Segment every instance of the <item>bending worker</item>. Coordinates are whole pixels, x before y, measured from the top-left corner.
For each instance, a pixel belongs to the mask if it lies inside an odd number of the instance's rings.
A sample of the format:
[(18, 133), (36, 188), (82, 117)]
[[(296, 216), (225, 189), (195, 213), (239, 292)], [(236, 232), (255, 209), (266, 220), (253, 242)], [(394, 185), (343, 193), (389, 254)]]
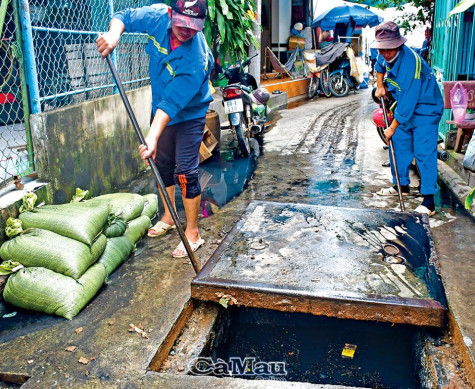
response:
[[(209, 83), (209, 76), (213, 66), (213, 58), (201, 31), (204, 26), (207, 9), (206, 0), (187, 1), (183, 0), (173, 0), (171, 7), (161, 4), (134, 9), (127, 9), (114, 14), (108, 32), (97, 39), (97, 47), (102, 57), (106, 57), (116, 46), (123, 31), (148, 33), (148, 42), (145, 50), (150, 57), (149, 65), (152, 93), (152, 110), (153, 118), (145, 145), (139, 145), (139, 151), (142, 159), (146, 160), (151, 157), (155, 160), (173, 206), (175, 206), (175, 183), (181, 187), (187, 222), (185, 234), (193, 251), (197, 250), (204, 242), (198, 231), (198, 217), (201, 198), (201, 191), (198, 172), (199, 154), (206, 118), (206, 112), (212, 99)], [(175, 227), (170, 211), (165, 206), (165, 212), (161, 220), (149, 230), (148, 235), (154, 237), (163, 235)], [(187, 255), (182, 242), (172, 253), (173, 257), (181, 258)]]
[[(431, 216), (435, 214), (434, 195), (438, 190), (437, 181), (437, 153), (438, 125), (443, 112), (443, 99), (433, 73), (427, 63), (423, 60), (412, 50), (403, 44), (408, 40), (401, 35), (398, 26), (392, 22), (385, 22), (376, 27), (375, 34), (376, 38), (373, 47), (378, 49), (379, 53), (375, 67), (377, 74), (377, 83), (376, 98), (387, 95), (383, 83), (384, 74), (386, 74), (388, 89), (397, 101), (397, 106), (394, 113), (394, 119), (384, 133), (388, 142), (392, 138), (398, 169), (401, 187), (403, 194), (409, 194), (409, 170), (414, 156), (421, 174), (421, 187), (420, 191), (423, 196), (423, 202), (413, 211)], [(384, 196), (397, 196), (397, 186), (382, 189), (376, 194)], [(393, 163), (391, 159), (391, 167), (393, 178), (393, 184), (396, 184)]]

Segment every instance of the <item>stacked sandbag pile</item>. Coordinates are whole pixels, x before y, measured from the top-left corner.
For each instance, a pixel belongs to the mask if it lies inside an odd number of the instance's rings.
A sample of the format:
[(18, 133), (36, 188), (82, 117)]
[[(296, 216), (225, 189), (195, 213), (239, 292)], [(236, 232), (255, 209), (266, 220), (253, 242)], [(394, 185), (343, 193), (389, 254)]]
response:
[(17, 261), (25, 267), (10, 276), (5, 287), (3, 295), (5, 301), (22, 308), (40, 311), (65, 317), (71, 320), (94, 297), (104, 282), (107, 273), (103, 265), (95, 264), (106, 248), (107, 238), (101, 233), (109, 213), (109, 205), (105, 203), (94, 203), (85, 202), (60, 205), (48, 205), (31, 209), (20, 214), (19, 219), (22, 225), (23, 233), (3, 243), (0, 249), (0, 255), (3, 260)]
[(12, 219), (9, 225), (14, 226), (14, 230), (23, 229), (23, 233), (5, 242), (0, 248), (0, 255), (3, 260), (18, 262), (24, 267), (9, 277), (3, 295), (5, 301), (22, 308), (35, 310), (72, 319), (97, 293), (110, 274), (123, 262), (128, 258), (136, 243), (150, 227), (150, 216), (154, 217), (158, 209), (158, 200), (155, 194), (143, 196), (127, 193), (118, 193), (97, 197), (91, 200), (60, 205), (50, 205), (34, 208), (30, 198), (25, 200), (18, 220)]

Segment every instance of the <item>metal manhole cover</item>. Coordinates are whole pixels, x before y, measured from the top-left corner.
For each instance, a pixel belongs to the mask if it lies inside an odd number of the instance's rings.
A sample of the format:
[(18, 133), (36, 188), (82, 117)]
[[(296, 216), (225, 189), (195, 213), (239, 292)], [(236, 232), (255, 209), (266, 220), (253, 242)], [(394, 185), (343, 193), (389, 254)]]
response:
[(446, 303), (427, 217), (410, 213), (363, 209), (353, 209), (323, 206), (255, 201), (251, 203), (246, 212), (223, 241), (205, 266), (192, 283), (192, 297), (202, 300), (219, 301), (218, 295), (226, 294), (233, 297), (235, 304), (288, 311), (296, 311), (335, 317), (437, 326), (444, 326)]

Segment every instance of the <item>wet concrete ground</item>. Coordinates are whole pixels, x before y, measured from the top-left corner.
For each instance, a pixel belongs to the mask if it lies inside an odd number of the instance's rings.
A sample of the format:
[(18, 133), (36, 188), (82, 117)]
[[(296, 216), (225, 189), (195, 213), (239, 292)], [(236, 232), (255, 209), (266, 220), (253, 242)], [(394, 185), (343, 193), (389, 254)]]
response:
[[(174, 232), (162, 239), (144, 239), (145, 249), (140, 255), (128, 261), (116, 272), (100, 294), (72, 321), (39, 317), (26, 329), (19, 324), (8, 330), (0, 330), (0, 374), (11, 373), (10, 377), (29, 378), (23, 388), (73, 387), (78, 388), (114, 387), (125, 388), (279, 388), (298, 387), (291, 383), (261, 382), (214, 378), (164, 375), (148, 371), (148, 366), (189, 300), (193, 271), (188, 261), (172, 259), (170, 253), (178, 243), (178, 235)], [(225, 168), (216, 179), (208, 177), (208, 187), (204, 189), (203, 218), (199, 221), (206, 244), (197, 254), (203, 263), (209, 258), (252, 200), (259, 200), (349, 207), (354, 208), (398, 209), (397, 198), (380, 198), (374, 194), (380, 187), (390, 185), (390, 170), (380, 165), (388, 157), (368, 116), (374, 106), (366, 90), (340, 99), (320, 98), (292, 109), (278, 112), (275, 126), (265, 136), (264, 145), (253, 174), (252, 162), (234, 162), (243, 165), (244, 172), (223, 161)], [(473, 300), (473, 266), (468, 265), (475, 257), (473, 237), (473, 221), (446, 189), (436, 199), (438, 213), (430, 222), (450, 307), (461, 329), (473, 357), (474, 349), (469, 340), (475, 340)], [(128, 332), (130, 323), (140, 324), (149, 331), (149, 339), (141, 338), (138, 334)], [(411, 195), (407, 199), (407, 210), (413, 210), (420, 202), (414, 181)], [(86, 366), (77, 362), (81, 355), (91, 360)], [(78, 347), (73, 353), (64, 350), (72, 344)], [(244, 185), (242, 179), (253, 175), (253, 179)], [(323, 387), (303, 384), (299, 387)], [(202, 169), (213, 169), (205, 164)], [(242, 194), (231, 200), (242, 189)]]

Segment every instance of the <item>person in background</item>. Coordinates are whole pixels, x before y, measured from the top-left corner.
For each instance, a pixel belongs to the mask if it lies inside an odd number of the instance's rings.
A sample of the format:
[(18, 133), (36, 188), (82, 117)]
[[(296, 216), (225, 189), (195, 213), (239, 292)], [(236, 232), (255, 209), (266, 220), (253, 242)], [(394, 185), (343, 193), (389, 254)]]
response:
[[(374, 48), (378, 49), (379, 53), (375, 67), (377, 74), (377, 84), (376, 97), (380, 98), (387, 95), (383, 83), (385, 73), (389, 90), (397, 102), (392, 123), (384, 132), (387, 140), (392, 139), (398, 167), (401, 187), (403, 194), (409, 194), (409, 170), (415, 156), (421, 175), (421, 187), (420, 191), (423, 196), (423, 202), (413, 211), (431, 216), (435, 213), (434, 194), (438, 191), (437, 180), (437, 155), (438, 125), (443, 112), (443, 99), (435, 78), (428, 64), (417, 54), (404, 44), (407, 39), (401, 35), (398, 26), (393, 22), (385, 22), (376, 27)], [(382, 188), (377, 194), (383, 196), (398, 196), (397, 187)], [(393, 162), (391, 159), (391, 168), (393, 175), (393, 184), (396, 184)]]
[[(185, 234), (193, 251), (197, 250), (204, 242), (199, 233), (198, 226), (198, 218), (201, 196), (201, 190), (198, 173), (199, 151), (205, 126), (206, 112), (212, 99), (209, 83), (209, 78), (213, 65), (213, 59), (202, 32), (204, 26), (207, 10), (206, 0), (187, 1), (183, 0), (173, 0), (170, 7), (160, 4), (134, 9), (126, 9), (113, 15), (108, 32), (97, 39), (98, 51), (104, 59), (116, 46), (123, 32), (139, 32), (148, 34), (148, 42), (145, 50), (150, 57), (149, 63), (152, 94), (152, 110), (153, 118), (149, 132), (145, 140), (146, 144), (138, 146), (141, 158), (145, 160), (152, 157), (155, 161), (173, 206), (175, 206), (175, 183), (181, 188), (187, 222)], [(170, 211), (165, 206), (165, 212), (161, 220), (149, 230), (148, 235), (154, 237), (163, 235), (175, 227)], [(181, 258), (187, 255), (182, 242), (172, 253), (173, 257)]]

